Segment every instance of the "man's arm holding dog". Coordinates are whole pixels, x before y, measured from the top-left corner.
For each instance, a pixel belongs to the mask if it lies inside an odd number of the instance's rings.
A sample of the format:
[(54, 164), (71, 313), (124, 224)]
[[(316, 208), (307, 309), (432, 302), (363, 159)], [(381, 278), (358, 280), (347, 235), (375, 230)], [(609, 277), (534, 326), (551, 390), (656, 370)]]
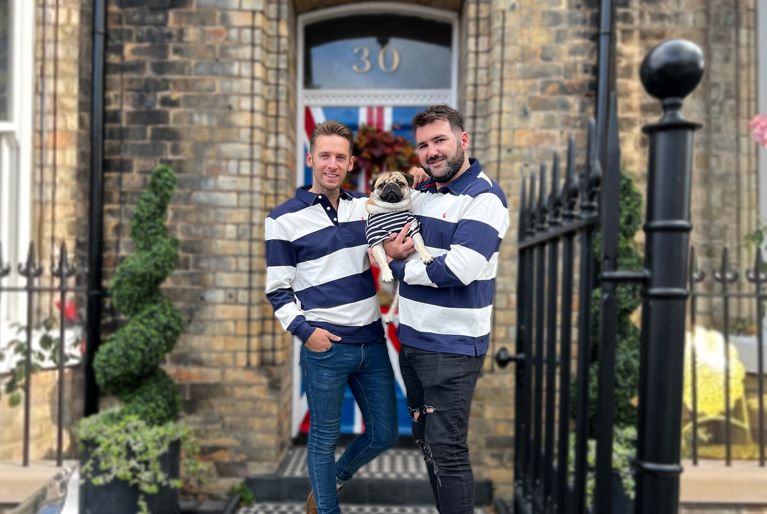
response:
[[(423, 285), (435, 287), (446, 287), (465, 286), (476, 280), (481, 278), (487, 264), (496, 254), (508, 226), (508, 209), (500, 197), (490, 191), (477, 196), (459, 221), (453, 235), (448, 251), (427, 265), (415, 259), (405, 262), (394, 260), (389, 264), (395, 278), (412, 285)], [(397, 246), (397, 241), (403, 241), (400, 234), (385, 248), (389, 257), (397, 257), (404, 249), (404, 245)], [(391, 247), (392, 253), (387, 252)]]

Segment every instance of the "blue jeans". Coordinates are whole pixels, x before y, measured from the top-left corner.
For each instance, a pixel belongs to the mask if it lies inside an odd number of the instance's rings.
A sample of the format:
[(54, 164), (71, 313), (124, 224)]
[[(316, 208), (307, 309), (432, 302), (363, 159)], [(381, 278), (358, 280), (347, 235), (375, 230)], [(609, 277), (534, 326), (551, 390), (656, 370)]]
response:
[(407, 389), (407, 404), (413, 418), (413, 434), (423, 453), (437, 508), (440, 514), (472, 514), (474, 505), (474, 486), (467, 439), (470, 406), (476, 382), (484, 360), (484, 355), (478, 357), (427, 351), (402, 345), (399, 362), (404, 383)]
[[(385, 339), (374, 343), (356, 344), (335, 343), (325, 352), (314, 352), (301, 346), (300, 363), (305, 386), (310, 416), (310, 426), (307, 455), (309, 476), (319, 514), (340, 514), (336, 490), (336, 480), (349, 480), (359, 468), (393, 445), (398, 436), (394, 379)], [(365, 431), (350, 444), (336, 463), (335, 450), (340, 431), (341, 413), (344, 391), (348, 384), (361, 411), (365, 424)]]

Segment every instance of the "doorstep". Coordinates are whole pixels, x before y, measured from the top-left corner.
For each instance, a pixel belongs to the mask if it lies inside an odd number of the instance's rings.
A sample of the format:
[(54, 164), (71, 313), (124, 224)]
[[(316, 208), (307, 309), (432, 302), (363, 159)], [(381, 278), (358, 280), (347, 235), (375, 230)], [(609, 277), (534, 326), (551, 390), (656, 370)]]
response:
[[(340, 495), (344, 505), (378, 506), (383, 505), (393, 506), (394, 510), (372, 511), (373, 512), (398, 512), (406, 506), (433, 506), (433, 496), (421, 450), (396, 447), (386, 451), (362, 467), (345, 486)], [(275, 474), (250, 477), (244, 481), (258, 501), (269, 503), (296, 503), (305, 502), (310, 487), (307, 472), (307, 448), (302, 446), (294, 446), (288, 453)], [(475, 505), (486, 505), (492, 503), (492, 483), (488, 480), (480, 480), (475, 478)], [(338, 447), (336, 459), (344, 449)]]
[[(342, 510), (344, 514), (439, 514), (435, 507), (418, 506), (369, 505), (366, 504), (342, 504)], [(306, 514), (306, 504), (293, 502), (291, 503), (257, 503), (249, 507), (241, 507), (237, 514)], [(474, 508), (474, 514), (489, 514), (494, 511), (481, 508)]]
[(724, 505), (763, 506), (767, 513), (767, 467), (760, 467), (757, 461), (732, 461), (732, 466), (726, 466), (723, 460), (699, 460), (697, 466), (693, 465), (691, 461), (685, 459), (682, 463), (684, 469), (680, 481), (680, 503), (687, 505)]
[(67, 461), (63, 467), (57, 467), (54, 461), (46, 461), (32, 462), (29, 466), (25, 467), (17, 463), (5, 461), (0, 463), (0, 509), (18, 505), (34, 494), (38, 490), (59, 472), (67, 466)]

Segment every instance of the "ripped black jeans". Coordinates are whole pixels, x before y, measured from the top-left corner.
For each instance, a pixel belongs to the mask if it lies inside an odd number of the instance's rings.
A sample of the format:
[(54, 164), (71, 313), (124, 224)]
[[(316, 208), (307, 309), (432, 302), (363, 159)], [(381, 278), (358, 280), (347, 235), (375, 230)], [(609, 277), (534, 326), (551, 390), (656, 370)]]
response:
[(399, 356), (399, 361), (402, 377), (407, 390), (407, 401), (413, 420), (413, 434), (423, 453), (439, 514), (473, 514), (474, 495), (473, 478), (469, 456), (467, 437), (470, 408), (475, 384), (484, 360), (484, 355), (478, 357), (455, 354), (433, 352), (402, 345)]

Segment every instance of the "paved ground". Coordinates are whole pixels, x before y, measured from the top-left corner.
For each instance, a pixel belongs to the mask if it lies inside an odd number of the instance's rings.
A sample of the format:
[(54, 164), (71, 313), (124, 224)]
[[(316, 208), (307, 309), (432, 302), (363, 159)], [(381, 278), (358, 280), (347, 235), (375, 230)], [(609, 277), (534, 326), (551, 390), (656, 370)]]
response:
[[(391, 480), (398, 479), (428, 481), (422, 454), (415, 449), (393, 448), (361, 468), (354, 478)], [(354, 504), (344, 503), (342, 495), (341, 500), (341, 509), (343, 514), (438, 514), (435, 507), (423, 505), (418, 506)], [(287, 502), (283, 503), (263, 502), (250, 507), (241, 507), (237, 514), (305, 514), (305, 502)], [(307, 476), (306, 453), (306, 446), (298, 446), (291, 448), (277, 474), (287, 477), (303, 477)], [(474, 514), (489, 514), (486, 510), (476, 509)], [(342, 453), (343, 449), (338, 449), (337, 458)]]
[[(63, 469), (56, 467), (55, 461), (43, 461), (41, 462), (31, 462), (27, 468), (16, 462), (0, 462), (0, 504), (15, 504), (23, 502)], [(74, 461), (64, 461), (64, 468), (74, 465)]]
[[(425, 465), (421, 453), (413, 449), (406, 449), (394, 448), (389, 450), (361, 468), (354, 477), (363, 478), (394, 479), (428, 480)], [(301, 477), (307, 475), (307, 448), (302, 446), (297, 446), (290, 449), (278, 474), (288, 477)], [(340, 457), (342, 449), (338, 449), (336, 457)]]

